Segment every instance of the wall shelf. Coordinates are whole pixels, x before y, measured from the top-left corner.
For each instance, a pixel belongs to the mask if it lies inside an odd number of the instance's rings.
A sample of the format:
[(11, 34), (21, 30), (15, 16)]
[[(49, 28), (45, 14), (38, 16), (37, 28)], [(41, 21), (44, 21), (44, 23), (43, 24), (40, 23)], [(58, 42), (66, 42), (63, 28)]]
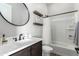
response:
[(33, 24), (39, 26), (43, 26), (43, 24), (34, 22)]

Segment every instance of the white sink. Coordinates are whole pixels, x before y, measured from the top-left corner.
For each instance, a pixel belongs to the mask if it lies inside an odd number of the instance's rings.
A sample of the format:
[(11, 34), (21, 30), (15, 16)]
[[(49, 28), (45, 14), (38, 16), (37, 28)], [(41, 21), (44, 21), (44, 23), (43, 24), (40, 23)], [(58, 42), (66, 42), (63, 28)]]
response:
[(18, 41), (15, 43), (23, 43), (28, 42), (33, 40), (31, 39), (25, 39), (23, 40)]
[(23, 39), (19, 41), (19, 40), (15, 42), (15, 40), (13, 40), (13, 37), (9, 37), (5, 39), (9, 41), (8, 42), (3, 44), (3, 45), (0, 46), (0, 56), (8, 56), (12, 54), (17, 52), (18, 51), (22, 50), (23, 49), (36, 43), (42, 40), (43, 39), (35, 38), (31, 37), (33, 38), (25, 38), (23, 41)]

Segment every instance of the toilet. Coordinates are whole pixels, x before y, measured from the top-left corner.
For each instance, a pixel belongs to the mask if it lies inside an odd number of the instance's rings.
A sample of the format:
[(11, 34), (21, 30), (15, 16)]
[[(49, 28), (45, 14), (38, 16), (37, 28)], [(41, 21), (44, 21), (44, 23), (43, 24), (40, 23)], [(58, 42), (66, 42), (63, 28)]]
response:
[(50, 56), (50, 52), (54, 50), (53, 49), (52, 47), (47, 45), (43, 45), (42, 48), (42, 56)]

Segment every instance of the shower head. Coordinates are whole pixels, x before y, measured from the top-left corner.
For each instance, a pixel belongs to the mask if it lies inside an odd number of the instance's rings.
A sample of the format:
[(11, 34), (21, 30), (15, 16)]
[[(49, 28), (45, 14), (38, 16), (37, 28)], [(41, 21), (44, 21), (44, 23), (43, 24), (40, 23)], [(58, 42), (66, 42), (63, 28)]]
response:
[(37, 15), (41, 17), (44, 17), (42, 16), (44, 15), (39, 12), (35, 10), (33, 13), (36, 15)]

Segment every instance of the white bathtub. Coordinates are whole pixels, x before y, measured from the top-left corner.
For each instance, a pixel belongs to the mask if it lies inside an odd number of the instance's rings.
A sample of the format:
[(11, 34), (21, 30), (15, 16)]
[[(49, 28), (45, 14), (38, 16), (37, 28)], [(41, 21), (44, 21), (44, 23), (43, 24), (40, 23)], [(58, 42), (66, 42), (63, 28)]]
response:
[(62, 56), (77, 56), (77, 54), (75, 50), (75, 47), (77, 47), (73, 44), (68, 45), (70, 44), (57, 43), (55, 43), (50, 45), (52, 46), (54, 50), (53, 49), (52, 53), (55, 53)]

